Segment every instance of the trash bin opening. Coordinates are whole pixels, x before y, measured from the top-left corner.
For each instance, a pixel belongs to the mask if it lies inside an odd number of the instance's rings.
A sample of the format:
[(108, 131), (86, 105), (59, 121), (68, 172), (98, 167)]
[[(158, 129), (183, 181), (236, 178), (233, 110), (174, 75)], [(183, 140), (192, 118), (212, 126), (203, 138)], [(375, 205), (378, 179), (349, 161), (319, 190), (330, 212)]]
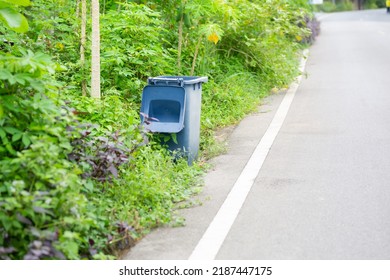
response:
[(158, 120), (158, 122), (174, 123), (178, 123), (180, 122), (181, 110), (181, 106), (180, 102), (172, 100), (152, 100), (150, 101), (149, 110), (149, 117), (154, 118)]

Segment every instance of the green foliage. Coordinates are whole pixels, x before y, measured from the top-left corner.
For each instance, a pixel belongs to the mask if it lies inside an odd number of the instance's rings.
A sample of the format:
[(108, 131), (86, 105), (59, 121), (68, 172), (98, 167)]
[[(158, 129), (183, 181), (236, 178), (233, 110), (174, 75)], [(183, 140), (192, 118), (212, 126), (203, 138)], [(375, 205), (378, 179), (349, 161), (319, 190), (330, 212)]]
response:
[[(196, 165), (190, 168), (184, 159), (175, 162), (170, 154), (150, 137), (150, 141), (144, 132), (138, 128), (140, 121), (138, 115), (137, 107), (126, 101), (116, 91), (112, 91), (100, 100), (81, 97), (73, 97), (70, 104), (75, 108), (74, 113), (80, 116), (84, 122), (97, 123), (99, 120), (99, 124), (89, 128), (90, 134), (87, 135), (86, 141), (90, 146), (95, 146), (96, 140), (102, 137), (109, 138), (112, 133), (119, 136), (121, 143), (127, 147), (129, 160), (122, 165), (118, 166), (118, 176), (112, 176), (109, 182), (101, 181), (95, 186), (93, 197), (96, 197), (96, 186), (100, 189), (102, 194), (98, 196), (99, 205), (109, 210), (103, 215), (114, 221), (124, 221), (131, 230), (128, 237), (118, 237), (120, 248), (123, 240), (128, 240), (136, 239), (149, 229), (165, 223), (172, 223), (173, 216), (172, 209), (175, 203), (188, 198), (199, 190), (196, 188), (201, 169)], [(90, 148), (85, 157), (94, 158), (93, 147)], [(87, 164), (87, 170), (91, 166)]]
[[(49, 99), (45, 95), (50, 95), (54, 94), (55, 82), (46, 80), (45, 75), (54, 71), (55, 65), (51, 63), (50, 58), (43, 54), (39, 53), (35, 54), (30, 51), (26, 51), (22, 57), (18, 57), (10, 55), (0, 55), (0, 92), (2, 112), (0, 123), (0, 133), (3, 147), (0, 147), (0, 156), (5, 157), (11, 155), (15, 155), (35, 141), (39, 141), (39, 136), (50, 134), (54, 136), (58, 135), (57, 128), (52, 126), (56, 123), (55, 117), (60, 117), (57, 106)], [(49, 120), (45, 119), (50, 116)]]
[(354, 4), (351, 2), (348, 1), (344, 1), (339, 3), (336, 5), (336, 11), (350, 11), (354, 9)]
[(80, 254), (87, 251), (89, 246), (86, 237), (89, 230), (96, 223), (88, 217), (86, 197), (80, 192), (86, 182), (79, 177), (80, 169), (66, 158), (72, 149), (70, 139), (75, 135), (67, 131), (66, 126), (73, 121), (68, 112), (53, 101), (57, 88), (49, 76), (55, 66), (46, 55), (27, 51), (24, 56), (0, 55), (1, 71), (1, 95), (2, 115), (0, 119), (0, 185), (1, 199), (0, 226), (0, 258), (35, 259), (67, 258), (74, 259), (80, 258)]
[(316, 9), (320, 11), (327, 12), (332, 12), (349, 11), (354, 9), (354, 5), (352, 1), (346, 0), (342, 0), (335, 3), (335, 4), (331, 1), (323, 1), (325, 2), (321, 5), (316, 5)]
[(316, 5), (316, 9), (318, 9), (318, 11), (327, 12), (327, 13), (331, 12), (335, 12), (337, 10), (336, 5), (331, 2), (328, 2), (324, 1), (324, 3), (320, 5)]
[(369, 0), (365, 0), (367, 1), (363, 1), (363, 7), (366, 9), (376, 9), (380, 7), (385, 7), (385, 1)]
[(197, 178), (200, 173), (199, 166), (189, 167), (186, 161), (182, 159), (174, 163), (171, 155), (163, 149), (149, 145), (141, 149), (135, 154), (134, 163), (131, 169), (122, 169), (123, 174), (120, 179), (115, 180), (113, 185), (110, 187), (108, 195), (112, 196), (112, 200), (116, 202), (114, 209), (122, 209), (122, 216), (129, 212), (124, 209), (133, 209), (133, 211), (126, 215), (131, 215), (132, 226), (140, 231), (158, 226), (172, 221), (172, 209), (175, 203), (185, 200), (198, 191), (196, 187)]
[(382, 0), (371, 0), (368, 2), (371, 2), (370, 5), (371, 3), (376, 4), (374, 5), (378, 8), (385, 8), (386, 6), (386, 2)]
[(163, 47), (164, 39), (163, 34), (168, 32), (162, 28), (163, 24), (160, 18), (160, 14), (151, 10), (147, 6), (132, 4), (122, 4), (120, 16), (116, 10), (110, 10), (101, 18), (101, 24), (106, 27), (102, 29), (101, 51), (102, 53), (102, 64), (103, 88), (120, 90), (123, 96), (133, 99), (139, 102), (140, 95), (133, 95), (141, 90), (145, 80), (149, 77), (165, 74), (172, 74), (174, 63), (168, 49)]
[(293, 7), (284, 1), (273, 1), (272, 5), (258, 1), (254, 1), (253, 3), (245, 2), (238, 4), (240, 13), (239, 18), (241, 23), (238, 28), (225, 31), (225, 40), (221, 41), (222, 48), (226, 51), (225, 55), (228, 57), (233, 55), (239, 57), (246, 65), (250, 70), (261, 75), (261, 81), (263, 82), (281, 86), (289, 82), (291, 78), (295, 75), (294, 56), (299, 47), (297, 39), (304, 36), (305, 30), (298, 27), (298, 24), (303, 21), (305, 13), (303, 12), (294, 10)]
[(29, 6), (31, 1), (27, 0), (1, 0), (0, 3), (0, 21), (2, 22), (8, 27), (17, 32), (23, 33), (27, 31), (29, 27), (28, 24), (27, 19), (24, 17), (25, 16), (15, 9), (18, 6)]
[[(243, 71), (245, 70), (238, 64), (231, 64), (224, 74), (221, 74), (215, 78), (220, 81), (217, 85), (213, 80), (204, 85), (203, 94), (203, 105), (209, 109), (207, 110), (203, 110), (202, 117), (202, 124), (203, 128), (215, 129), (217, 127), (222, 127), (236, 122), (241, 119), (246, 114), (254, 110), (260, 99), (264, 93), (264, 90), (258, 80), (258, 76), (254, 74)], [(232, 108), (237, 108), (234, 110), (230, 109)]]

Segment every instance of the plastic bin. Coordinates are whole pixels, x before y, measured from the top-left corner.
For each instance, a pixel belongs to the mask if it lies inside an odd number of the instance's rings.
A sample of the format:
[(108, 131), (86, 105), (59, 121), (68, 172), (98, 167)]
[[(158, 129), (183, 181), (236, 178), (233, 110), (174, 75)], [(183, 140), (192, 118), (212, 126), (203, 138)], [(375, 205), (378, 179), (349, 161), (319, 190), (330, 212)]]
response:
[[(202, 84), (208, 81), (208, 77), (184, 76), (159, 76), (148, 79), (148, 84), (143, 90), (141, 108), (141, 121), (145, 127), (152, 132), (161, 133), (176, 134), (176, 142), (172, 139), (168, 141), (168, 148), (172, 151), (176, 151), (176, 154), (187, 157), (189, 165), (196, 159), (198, 155), (200, 135), (200, 124), (201, 104)], [(146, 122), (145, 117), (148, 118)]]

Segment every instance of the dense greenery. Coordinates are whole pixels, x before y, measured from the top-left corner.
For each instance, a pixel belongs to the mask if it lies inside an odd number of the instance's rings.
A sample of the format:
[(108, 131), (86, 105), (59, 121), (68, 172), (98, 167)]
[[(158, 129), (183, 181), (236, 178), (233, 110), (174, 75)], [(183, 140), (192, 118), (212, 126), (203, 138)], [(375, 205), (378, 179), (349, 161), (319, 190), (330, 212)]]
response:
[[(102, 259), (113, 258), (152, 228), (167, 223), (183, 223), (173, 210), (179, 201), (185, 201), (200, 190), (199, 183), (205, 159), (220, 152), (213, 139), (213, 132), (217, 128), (235, 123), (247, 113), (255, 109), (261, 98), (273, 88), (286, 87), (297, 74), (297, 62), (301, 48), (313, 39), (310, 27), (315, 29), (307, 0), (248, 1), (244, 0), (220, 1), (203, 0), (185, 1), (101, 1), (101, 82), (103, 98), (98, 100), (81, 95), (81, 83), (90, 80), (89, 59), (83, 64), (80, 60), (80, 1), (62, 0), (3, 0), (0, 4), (0, 135), (0, 259)], [(183, 160), (174, 160), (156, 137), (143, 130), (139, 123), (140, 96), (147, 77), (161, 75), (208, 75), (209, 83), (204, 85), (202, 110), (201, 159), (191, 167)], [(90, 39), (86, 47), (86, 57), (90, 58)]]
[[(359, 7), (358, 2), (359, 0), (324, 0), (324, 3), (320, 5), (315, 5), (315, 9), (318, 11), (328, 12), (345, 11), (350, 11), (355, 9)], [(360, 2), (361, 8), (367, 9), (371, 9), (384, 8), (385, 6), (385, 1), (381, 0), (360, 0)]]

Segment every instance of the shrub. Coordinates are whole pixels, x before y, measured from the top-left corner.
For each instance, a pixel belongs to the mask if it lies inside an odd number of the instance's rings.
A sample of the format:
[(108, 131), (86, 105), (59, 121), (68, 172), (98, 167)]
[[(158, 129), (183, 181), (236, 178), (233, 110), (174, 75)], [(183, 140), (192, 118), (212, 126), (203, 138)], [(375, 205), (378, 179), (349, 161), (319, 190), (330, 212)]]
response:
[(102, 25), (106, 27), (102, 31), (101, 49), (102, 55), (102, 68), (101, 75), (104, 77), (102, 85), (103, 88), (120, 90), (123, 97), (139, 102), (140, 98), (140, 94), (133, 94), (140, 92), (147, 78), (152, 76), (172, 74), (174, 73), (175, 62), (172, 58), (169, 49), (163, 48), (164, 38), (164, 33), (168, 32), (162, 28), (164, 24), (160, 18), (160, 14), (143, 5), (139, 5), (132, 3), (121, 5), (122, 9), (119, 17), (116, 10), (110, 10), (102, 18)]
[(325, 2), (321, 5), (316, 5), (315, 9), (320, 11), (329, 13), (330, 12), (350, 11), (355, 9), (354, 4), (352, 1), (344, 0), (340, 0), (342, 1), (337, 1), (337, 3), (335, 5), (333, 2), (329, 1), (323, 1)]
[(4, 210), (0, 212), (0, 258), (35, 259), (66, 258), (75, 259), (87, 253), (89, 248), (88, 231), (96, 225), (87, 212), (88, 202), (82, 191), (87, 184), (80, 176), (81, 171), (79, 167), (68, 160), (67, 156), (72, 150), (70, 139), (78, 132), (69, 132), (66, 127), (72, 123), (72, 115), (52, 99), (58, 89), (48, 74), (53, 73), (55, 67), (47, 56), (27, 51), (20, 57), (9, 55), (0, 55), (1, 73), (1, 94), (2, 114), (0, 118), (0, 179), (1, 191), (0, 206)]
[[(143, 131), (139, 129), (140, 121), (135, 107), (112, 91), (100, 100), (81, 97), (75, 97), (71, 99), (70, 104), (75, 107), (75, 113), (79, 115), (83, 122), (96, 123), (85, 131), (85, 136), (78, 140), (74, 159), (80, 163), (84, 162), (93, 161), (92, 164), (83, 164), (92, 177), (94, 173), (91, 168), (102, 159), (112, 159), (99, 167), (100, 173), (106, 171), (111, 180), (98, 180), (93, 190), (88, 196), (96, 199), (96, 205), (106, 205), (107, 212), (102, 215), (108, 219), (122, 225), (127, 224), (127, 235), (119, 235), (110, 242), (114, 251), (118, 248), (125, 248), (153, 227), (174, 221), (174, 214), (172, 210), (176, 202), (187, 199), (198, 190), (197, 186), (201, 169), (198, 165), (190, 167), (184, 159), (175, 161), (170, 153)], [(112, 139), (112, 149), (96, 149), (96, 143), (100, 142), (103, 136), (103, 145), (107, 147), (106, 140)], [(116, 162), (122, 162), (116, 166), (114, 173), (103, 167)], [(120, 158), (125, 149), (127, 160), (123, 161)], [(95, 152), (100, 150), (101, 156)], [(101, 123), (96, 125), (97, 120)], [(108, 152), (113, 150), (114, 154)]]
[(339, 3), (336, 5), (336, 10), (339, 11), (350, 11), (354, 9), (354, 4), (351, 2), (348, 1), (344, 1)]
[(310, 30), (310, 34), (307, 35), (303, 38), (302, 43), (311, 44), (313, 44), (317, 36), (319, 35), (320, 31), (320, 23), (315, 16), (311, 17), (310, 16), (306, 16), (304, 26), (308, 28)]
[(335, 12), (337, 10), (336, 5), (331, 2), (327, 1), (323, 1), (325, 2), (321, 5), (317, 5), (318, 10), (320, 11), (329, 13), (330, 12)]

